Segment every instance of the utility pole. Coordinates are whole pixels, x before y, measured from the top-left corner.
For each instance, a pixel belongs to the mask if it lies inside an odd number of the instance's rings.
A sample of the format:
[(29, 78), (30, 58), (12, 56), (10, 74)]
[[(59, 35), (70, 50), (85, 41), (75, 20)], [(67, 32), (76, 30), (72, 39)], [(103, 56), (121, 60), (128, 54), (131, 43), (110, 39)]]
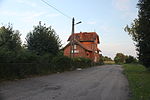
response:
[(71, 36), (70, 40), (71, 38), (70, 43), (70, 58), (73, 58), (74, 56), (74, 27), (75, 23), (74, 25), (75, 20), (73, 16), (72, 23), (72, 31)]
[(74, 36), (74, 32), (75, 28), (74, 30), (75, 25), (82, 23), (81, 22), (81, 21), (75, 24), (75, 20), (73, 16), (72, 23), (72, 31), (70, 39), (71, 39), (70, 42), (70, 58), (74, 58), (74, 42), (75, 38)]
[(73, 37), (72, 42), (72, 54), (73, 52), (72, 58), (74, 58), (74, 37), (75, 39), (74, 34), (74, 27), (75, 23), (74, 25), (75, 20), (73, 16), (72, 23), (72, 37), (73, 35), (72, 39)]

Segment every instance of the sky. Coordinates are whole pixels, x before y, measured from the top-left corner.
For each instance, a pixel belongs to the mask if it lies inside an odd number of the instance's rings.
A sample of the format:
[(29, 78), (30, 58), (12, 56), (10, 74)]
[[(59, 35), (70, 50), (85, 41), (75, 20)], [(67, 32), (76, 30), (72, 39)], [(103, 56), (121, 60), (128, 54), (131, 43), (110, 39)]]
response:
[(62, 43), (64, 47), (67, 43), (67, 39), (71, 33), (71, 29), (72, 19), (74, 16), (76, 22), (82, 21), (82, 23), (80, 24), (75, 25), (75, 33), (82, 32), (97, 32), (100, 38), (100, 43), (98, 47), (99, 47), (102, 52), (101, 53), (102, 55), (107, 56), (114, 58), (117, 52), (118, 53), (123, 53), (126, 55), (131, 55), (136, 57), (136, 48), (131, 38), (128, 34), (127, 32), (124, 32), (124, 28), (127, 24), (130, 25), (132, 21), (136, 18), (137, 18), (138, 10), (136, 5), (138, 2), (138, 0), (43, 0), (45, 1), (59, 10), (68, 16), (69, 16), (69, 18), (63, 15), (51, 7), (47, 5), (41, 0), (0, 0), (0, 26), (7, 25), (10, 23), (12, 24), (14, 29), (20, 31), (21, 35), (22, 42), (25, 43), (25, 38), (27, 34), (28, 33), (33, 30), (33, 26), (34, 26), (38, 25), (39, 21), (41, 21), (43, 25), (45, 23), (47, 27), (50, 26), (54, 29), (62, 42)]

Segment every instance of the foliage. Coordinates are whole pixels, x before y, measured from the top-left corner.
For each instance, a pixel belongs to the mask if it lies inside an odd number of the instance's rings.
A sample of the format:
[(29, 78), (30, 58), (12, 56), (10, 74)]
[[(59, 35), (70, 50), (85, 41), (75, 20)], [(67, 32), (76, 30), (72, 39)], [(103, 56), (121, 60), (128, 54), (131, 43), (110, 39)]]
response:
[(13, 30), (13, 27), (10, 25), (7, 26), (9, 27), (4, 26), (0, 27), (0, 49), (4, 49), (8, 51), (17, 51), (21, 49), (21, 44), (20, 35), (18, 30)]
[(125, 31), (127, 31), (132, 37), (132, 39), (136, 42), (137, 52), (138, 50), (139, 61), (144, 65), (147, 67), (150, 67), (150, 50), (149, 52), (150, 48), (150, 27), (149, 29), (150, 25), (150, 12), (149, 14), (150, 8), (150, 1), (148, 0), (139, 0), (138, 5), (137, 3), (139, 10), (138, 18), (134, 20), (134, 21), (129, 28), (129, 26), (127, 26), (125, 27)]
[(130, 55), (128, 56), (129, 55), (125, 55), (122, 53), (117, 53), (114, 59), (115, 63), (118, 64), (131, 63), (137, 63), (138, 62), (136, 58)]
[(125, 55), (122, 53), (117, 53), (114, 59), (115, 63), (120, 64), (126, 63), (125, 62)]
[(42, 26), (40, 22), (39, 25), (35, 26), (33, 31), (28, 34), (26, 40), (27, 38), (27, 45), (21, 45), (20, 35), (18, 31), (13, 30), (12, 26), (9, 25), (8, 27), (2, 26), (0, 29), (0, 81), (3, 80), (23, 78), (34, 75), (48, 74), (50, 73), (61, 72), (70, 70), (74, 70), (79, 67), (82, 68), (91, 67), (92, 60), (85, 58), (76, 58), (72, 59), (65, 56), (63, 56), (63, 51), (59, 49), (61, 45), (59, 38), (51, 27), (46, 27), (44, 23)]
[(44, 23), (44, 25), (41, 25), (41, 22), (39, 22), (39, 25), (35, 26), (32, 32), (28, 33), (27, 37), (26, 38), (27, 42), (27, 46), (29, 50), (34, 52), (39, 55), (42, 55), (46, 53), (49, 53), (53, 55), (57, 55), (59, 51), (60, 46), (61, 46), (59, 38), (56, 34), (54, 30), (55, 29), (53, 29), (50, 27), (46, 27)]
[(16, 60), (16, 56), (18, 52), (22, 49), (21, 44), (20, 35), (18, 30), (13, 30), (13, 27), (9, 24), (8, 26), (4, 26), (0, 27), (0, 63), (4, 62), (8, 63), (13, 62)]
[(23, 49), (17, 52), (17, 53), (13, 51), (8, 51), (4, 49), (0, 49), (0, 63), (30, 63), (39, 62), (39, 56), (34, 53), (30, 52), (27, 50)]
[(125, 61), (125, 63), (137, 63), (137, 59), (130, 55), (128, 56), (126, 56)]
[(96, 63), (96, 65), (100, 65), (104, 64), (104, 62), (103, 55), (101, 53), (100, 56), (99, 62)]
[(148, 71), (147, 70), (144, 66), (136, 64), (127, 64), (123, 65), (124, 69), (124, 73), (127, 77), (129, 82), (130, 92), (131, 90), (131, 96), (130, 100), (149, 100), (150, 98), (150, 88), (149, 90), (150, 86), (150, 72)]
[(16, 62), (6, 63), (7, 62), (0, 63), (0, 80), (5, 79), (11, 79), (22, 78), (27, 77), (33, 75), (37, 75), (53, 73), (58, 72), (62, 72), (71, 70), (75, 70), (77, 68), (84, 68), (91, 67), (92, 63), (93, 62), (89, 59), (85, 58), (80, 58), (82, 57), (72, 59), (66, 56), (56, 56), (54, 57), (48, 54), (41, 56), (39, 56), (27, 51), (22, 51), (21, 55), (17, 56), (18, 59), (13, 60)]
[(39, 62), (38, 59), (39, 61), (39, 56), (34, 53), (29, 51), (30, 50), (24, 49), (21, 50), (17, 53), (15, 59), (16, 57), (15, 61), (12, 62), (15, 63), (38, 63)]
[(128, 25), (123, 29), (127, 32), (128, 32), (129, 35), (133, 37), (132, 38), (135, 42), (139, 42), (141, 37), (140, 35), (142, 35), (138, 33), (139, 25), (139, 19), (135, 19), (134, 21), (133, 19), (133, 24), (132, 22), (130, 28)]
[(71, 67), (72, 59), (66, 56), (57, 56), (53, 58), (52, 62), (54, 66), (55, 71), (58, 72), (62, 72), (67, 70), (71, 70)]
[(106, 56), (102, 56), (103, 61), (113, 61), (110, 57)]
[(11, 79), (10, 80), (21, 78), (27, 77), (33, 75), (47, 74), (51, 72), (52, 71), (51, 66), (51, 64), (45, 63), (0, 63), (0, 81), (3, 80)]
[(115, 63), (110, 57), (101, 55), (100, 57), (99, 64), (97, 65), (108, 64), (114, 64)]
[(92, 61), (91, 59), (80, 57), (75, 57), (77, 58), (73, 58), (73, 68), (78, 68), (78, 67), (82, 68), (91, 67)]

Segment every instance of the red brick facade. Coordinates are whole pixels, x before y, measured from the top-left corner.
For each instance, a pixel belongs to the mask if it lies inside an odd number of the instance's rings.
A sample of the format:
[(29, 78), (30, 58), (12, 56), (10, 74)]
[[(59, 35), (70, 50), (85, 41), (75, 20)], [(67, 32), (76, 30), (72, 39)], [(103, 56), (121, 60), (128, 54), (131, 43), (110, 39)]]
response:
[[(98, 48), (99, 41), (99, 37), (96, 32), (83, 32), (78, 33), (75, 33), (74, 36), (75, 40), (74, 38), (74, 54), (73, 53), (72, 51), (71, 55), (74, 55), (75, 58), (76, 57), (81, 57), (90, 58), (92, 61), (97, 62), (99, 61), (100, 56), (99, 54), (100, 50)], [(64, 48), (64, 54), (65, 56), (69, 56), (70, 57), (70, 52), (71, 48), (70, 45), (70, 41)], [(69, 41), (71, 40), (72, 36), (73, 35), (71, 35), (68, 40)]]

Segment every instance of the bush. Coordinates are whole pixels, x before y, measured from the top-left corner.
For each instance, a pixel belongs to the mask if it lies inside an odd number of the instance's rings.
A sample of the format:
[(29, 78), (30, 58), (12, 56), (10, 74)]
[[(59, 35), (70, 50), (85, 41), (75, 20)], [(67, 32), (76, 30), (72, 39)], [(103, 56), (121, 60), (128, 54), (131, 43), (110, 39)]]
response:
[(91, 67), (92, 61), (90, 59), (81, 57), (76, 57), (78, 58), (74, 58), (73, 61), (73, 68), (79, 68), (77, 67), (84, 68)]
[(72, 59), (68, 58), (70, 57), (64, 56), (56, 56), (58, 57), (54, 57), (52, 61), (52, 63), (54, 67), (55, 71), (60, 72), (62, 72), (66, 70), (71, 70), (72, 66), (71, 68)]
[(23, 50), (19, 52), (15, 54), (17, 55), (16, 56), (11, 52), (6, 52), (2, 55), (1, 54), (3, 53), (0, 53), (0, 56), (4, 56), (3, 57), (3, 61), (1, 57), (0, 68), (0, 80), (6, 79), (5, 80), (11, 79), (11, 80), (20, 78), (24, 78), (33, 75), (37, 75), (53, 73), (58, 72), (62, 72), (76, 69), (77, 68), (85, 68), (90, 67), (92, 66), (92, 62), (90, 59), (84, 58), (81, 57), (72, 59), (68, 57), (60, 55), (59, 55), (55, 57), (53, 55), (49, 54), (47, 54), (40, 56), (27, 50)]
[(48, 63), (40, 63), (42, 64), (38, 63), (0, 63), (0, 80), (5, 79), (11, 79), (22, 78), (32, 75), (38, 75), (51, 73), (54, 69), (52, 68), (52, 64)]
[(15, 59), (14, 63), (35, 63), (39, 62), (38, 59), (39, 61), (39, 56), (34, 53), (29, 51), (25, 49), (23, 49), (19, 52), (18, 53), (16, 56), (16, 61)]
[(74, 58), (72, 59), (66, 56), (57, 56), (59, 57), (54, 57), (53, 61), (52, 59), (52, 63), (54, 66), (54, 68), (56, 72), (62, 72), (68, 70), (73, 70), (77, 68), (84, 68), (91, 67), (92, 61), (90, 59), (86, 58), (78, 57), (79, 58)]
[(28, 48), (27, 49), (33, 52), (34, 52), (39, 55), (42, 55), (46, 53), (50, 53), (54, 55), (57, 55), (59, 52), (59, 50), (61, 46), (61, 42), (58, 35), (56, 34), (55, 30), (51, 28), (51, 25), (50, 27), (46, 27), (46, 24), (42, 25), (40, 21), (39, 24), (40, 25), (34, 26), (34, 29), (30, 32), (28, 33), (26, 37), (27, 45)]
[(137, 59), (132, 56), (131, 57), (130, 55), (126, 57), (125, 62), (128, 63), (137, 63)]
[(122, 53), (117, 53), (114, 59), (115, 63), (117, 64), (121, 64), (125, 63), (125, 55)]

